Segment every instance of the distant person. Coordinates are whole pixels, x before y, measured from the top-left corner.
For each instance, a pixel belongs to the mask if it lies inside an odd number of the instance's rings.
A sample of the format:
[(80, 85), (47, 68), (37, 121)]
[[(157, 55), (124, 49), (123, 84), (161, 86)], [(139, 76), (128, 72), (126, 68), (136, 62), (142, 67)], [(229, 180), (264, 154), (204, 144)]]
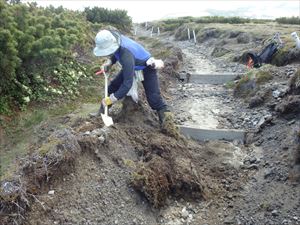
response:
[(148, 103), (152, 109), (157, 111), (160, 124), (162, 129), (166, 118), (172, 117), (172, 113), (170, 112), (169, 108), (161, 96), (158, 79), (157, 68), (161, 68), (163, 64), (161, 60), (155, 60), (147, 50), (145, 50), (143, 46), (131, 39), (115, 31), (105, 30), (100, 30), (95, 37), (95, 42), (96, 46), (93, 51), (95, 56), (104, 57), (109, 57), (103, 66), (104, 70), (108, 71), (112, 65), (118, 61), (122, 67), (121, 71), (117, 75), (111, 82), (108, 88), (109, 97), (102, 99), (100, 108), (98, 112), (93, 114), (95, 116), (99, 116), (104, 110), (105, 106), (110, 106), (127, 95), (132, 86), (136, 70), (141, 70), (144, 76), (144, 80), (142, 81)]

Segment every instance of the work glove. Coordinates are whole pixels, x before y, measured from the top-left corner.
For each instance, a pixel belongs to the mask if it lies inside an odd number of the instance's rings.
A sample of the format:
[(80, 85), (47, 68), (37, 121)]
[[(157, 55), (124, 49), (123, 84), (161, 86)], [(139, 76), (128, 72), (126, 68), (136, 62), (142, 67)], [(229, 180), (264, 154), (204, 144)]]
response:
[(164, 66), (164, 62), (162, 60), (158, 60), (152, 57), (148, 59), (146, 63), (147, 66), (150, 66), (155, 69), (162, 69)]
[(102, 107), (110, 106), (118, 100), (114, 95), (115, 94), (111, 94), (109, 97), (103, 98), (103, 101), (102, 99), (101, 104), (104, 106)]
[(101, 66), (101, 69), (105, 71), (105, 72), (109, 71), (112, 65), (112, 61), (109, 59), (107, 59), (105, 63)]

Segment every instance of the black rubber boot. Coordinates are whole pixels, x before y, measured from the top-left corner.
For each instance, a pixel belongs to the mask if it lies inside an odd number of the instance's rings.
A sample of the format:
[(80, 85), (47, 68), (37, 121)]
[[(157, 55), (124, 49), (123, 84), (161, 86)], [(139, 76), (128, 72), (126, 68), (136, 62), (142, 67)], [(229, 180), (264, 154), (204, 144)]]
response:
[(158, 115), (159, 119), (160, 126), (162, 127), (164, 122), (166, 118), (166, 114), (167, 112), (171, 113), (171, 111), (167, 108), (169, 107), (165, 107), (160, 110), (157, 110)]
[(173, 114), (168, 107), (166, 107), (162, 109), (157, 111), (159, 119), (160, 124), (161, 132), (170, 136), (172, 136), (176, 138), (179, 138), (179, 131), (174, 121), (174, 116)]

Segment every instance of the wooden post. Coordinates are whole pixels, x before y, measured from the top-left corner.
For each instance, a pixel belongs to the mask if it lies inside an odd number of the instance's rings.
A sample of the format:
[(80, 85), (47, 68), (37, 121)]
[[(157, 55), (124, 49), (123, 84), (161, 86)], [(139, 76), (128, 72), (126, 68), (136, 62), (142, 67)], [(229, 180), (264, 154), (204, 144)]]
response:
[(157, 33), (158, 37), (160, 34), (160, 28), (158, 26)]
[(188, 27), (188, 40), (190, 40), (190, 29)]
[(194, 43), (196, 44), (197, 42), (195, 32), (195, 30), (193, 30)]
[(137, 27), (135, 27), (135, 32), (134, 30), (135, 37), (137, 34)]

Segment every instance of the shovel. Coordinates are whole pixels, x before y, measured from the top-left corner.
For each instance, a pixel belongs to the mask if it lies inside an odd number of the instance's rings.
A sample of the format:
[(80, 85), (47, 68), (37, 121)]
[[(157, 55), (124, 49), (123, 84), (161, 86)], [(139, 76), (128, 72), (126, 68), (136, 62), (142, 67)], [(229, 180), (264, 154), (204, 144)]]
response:
[[(102, 119), (105, 125), (105, 126), (109, 127), (109, 126), (113, 125), (113, 121), (111, 117), (108, 116), (108, 106), (106, 105), (104, 110), (104, 114), (101, 114)], [(105, 80), (105, 98), (109, 97), (108, 96), (108, 75), (106, 74), (104, 69), (103, 69), (99, 71), (95, 74), (98, 75), (102, 73), (104, 74)]]

